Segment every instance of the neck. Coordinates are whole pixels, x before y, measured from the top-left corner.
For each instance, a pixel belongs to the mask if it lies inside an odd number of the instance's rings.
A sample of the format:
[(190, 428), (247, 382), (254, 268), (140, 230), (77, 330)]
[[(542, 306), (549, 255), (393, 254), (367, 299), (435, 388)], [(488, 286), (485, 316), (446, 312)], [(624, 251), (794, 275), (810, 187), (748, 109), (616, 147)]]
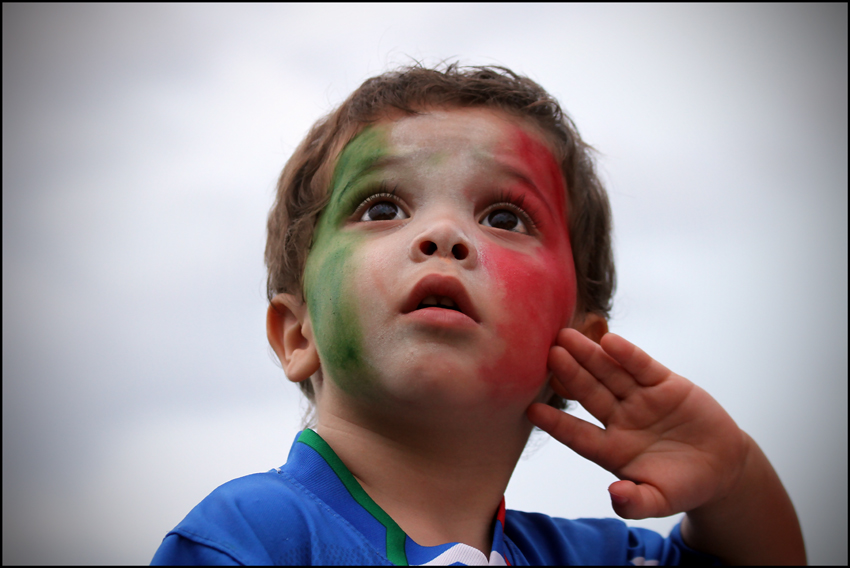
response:
[(417, 543), (424, 546), (433, 546), (450, 542), (464, 543), (490, 555), (492, 523), (511, 475), (526, 443), (531, 427), (524, 415), (516, 416), (512, 423), (492, 412), (484, 416), (473, 416), (467, 408), (453, 416), (444, 409), (437, 422), (426, 426), (403, 419), (394, 422), (383, 419), (360, 420), (350, 412), (336, 412), (326, 406), (319, 415), (317, 431), (338, 455), (373, 500)]

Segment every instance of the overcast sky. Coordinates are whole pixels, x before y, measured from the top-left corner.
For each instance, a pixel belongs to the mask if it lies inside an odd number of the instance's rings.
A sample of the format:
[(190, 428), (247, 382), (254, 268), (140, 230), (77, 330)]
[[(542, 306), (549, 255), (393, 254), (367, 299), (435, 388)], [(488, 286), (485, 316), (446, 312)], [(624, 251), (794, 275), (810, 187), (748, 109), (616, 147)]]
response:
[[(801, 519), (811, 562), (847, 563), (847, 5), (367, 5), (19, 5), (3, 3), (3, 563), (148, 563), (165, 533), (216, 486), (238, 476), (281, 466), (300, 424), (301, 400), (272, 357), (265, 336), (264, 224), (280, 169), (311, 124), (372, 75), (415, 60), (504, 65), (532, 77), (556, 96), (600, 155), (599, 162), (613, 204), (619, 285), (610, 327), (710, 392), (763, 448), (784, 481)], [(614, 516), (606, 489), (613, 476), (538, 433), (505, 495), (508, 507), (567, 517)], [(667, 533), (679, 518), (632, 522)]]

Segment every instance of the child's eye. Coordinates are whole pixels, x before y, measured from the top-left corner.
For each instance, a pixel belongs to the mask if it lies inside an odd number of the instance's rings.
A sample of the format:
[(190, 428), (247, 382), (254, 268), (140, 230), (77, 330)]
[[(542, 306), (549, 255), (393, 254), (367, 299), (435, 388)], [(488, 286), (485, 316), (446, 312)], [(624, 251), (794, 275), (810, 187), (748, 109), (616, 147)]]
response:
[(396, 201), (396, 197), (390, 194), (378, 194), (372, 196), (361, 205), (361, 209), (365, 209), (359, 221), (375, 221), (398, 220), (409, 218), (402, 208)]
[(487, 212), (481, 220), (481, 223), (486, 226), (513, 232), (518, 232), (524, 234), (529, 234), (529, 230), (522, 218), (519, 212), (510, 207), (505, 204), (501, 204)]

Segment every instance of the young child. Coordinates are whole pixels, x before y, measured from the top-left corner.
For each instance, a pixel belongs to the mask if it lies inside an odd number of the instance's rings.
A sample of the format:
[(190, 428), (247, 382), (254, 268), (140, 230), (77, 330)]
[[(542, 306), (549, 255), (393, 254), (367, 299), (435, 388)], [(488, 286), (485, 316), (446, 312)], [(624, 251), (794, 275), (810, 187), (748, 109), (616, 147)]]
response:
[[(438, 70), (415, 66), (370, 79), (310, 131), (283, 170), (270, 216), (266, 260), (269, 269), (267, 334), (289, 380), (297, 382), (316, 409), (315, 427), (300, 432), (283, 467), (227, 482), (205, 499), (164, 539), (153, 564), (639, 564), (709, 562), (776, 564), (806, 562), (803, 541), (793, 506), (765, 455), (709, 395), (606, 328), (614, 281), (608, 203), (586, 146), (555, 100), (532, 81), (503, 68), (448, 66)], [(620, 478), (608, 488), (617, 515), (632, 519), (688, 513), (668, 538), (614, 519), (567, 520), (505, 509), (503, 494), (534, 425)], [(605, 426), (604, 430), (561, 411), (567, 398), (578, 401)], [(570, 483), (569, 472), (552, 472), (552, 488)]]

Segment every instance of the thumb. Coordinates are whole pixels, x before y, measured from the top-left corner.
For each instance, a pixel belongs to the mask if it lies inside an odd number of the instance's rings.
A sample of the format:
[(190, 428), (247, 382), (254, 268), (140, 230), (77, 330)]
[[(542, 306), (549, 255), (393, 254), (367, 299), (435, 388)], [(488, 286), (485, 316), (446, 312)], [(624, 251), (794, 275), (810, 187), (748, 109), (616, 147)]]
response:
[(621, 480), (611, 484), (608, 489), (615, 513), (622, 518), (629, 519), (643, 519), (649, 517), (658, 517), (667, 516), (669, 508), (667, 501), (657, 488), (648, 484), (637, 484), (628, 480)]

